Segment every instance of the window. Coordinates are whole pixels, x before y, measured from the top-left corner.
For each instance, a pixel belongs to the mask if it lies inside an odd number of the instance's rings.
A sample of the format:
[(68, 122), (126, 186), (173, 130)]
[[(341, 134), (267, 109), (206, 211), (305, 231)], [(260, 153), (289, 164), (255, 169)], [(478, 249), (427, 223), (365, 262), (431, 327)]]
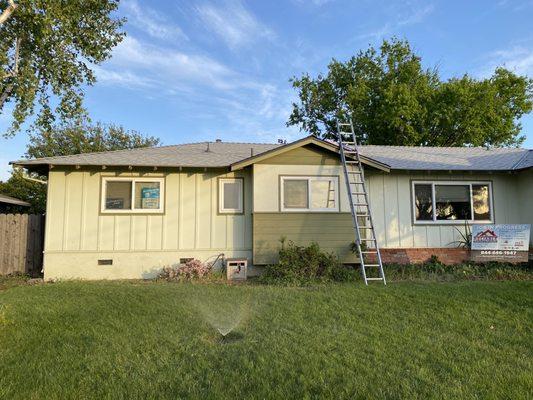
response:
[(164, 178), (125, 178), (105, 177), (102, 181), (102, 198), (101, 211), (104, 213), (163, 213), (164, 185)]
[(219, 181), (219, 213), (236, 214), (244, 213), (243, 202), (243, 178), (221, 178)]
[(487, 182), (447, 182), (439, 181), (437, 182), (413, 182), (413, 212), (415, 223), (439, 223), (474, 222), (492, 222), (491, 189), (491, 184)]
[(338, 201), (338, 177), (291, 177), (285, 176), (281, 178), (281, 211), (330, 211), (334, 212), (339, 210)]

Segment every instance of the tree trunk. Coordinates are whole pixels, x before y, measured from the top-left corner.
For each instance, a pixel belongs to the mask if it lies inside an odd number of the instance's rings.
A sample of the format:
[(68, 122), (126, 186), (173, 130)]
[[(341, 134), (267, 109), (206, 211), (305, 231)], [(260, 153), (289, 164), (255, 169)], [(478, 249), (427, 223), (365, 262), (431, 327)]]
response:
[(2, 25), (12, 14), (15, 10), (17, 6), (14, 2), (13, 0), (9, 0), (8, 3), (9, 4), (7, 8), (0, 14), (0, 25)]

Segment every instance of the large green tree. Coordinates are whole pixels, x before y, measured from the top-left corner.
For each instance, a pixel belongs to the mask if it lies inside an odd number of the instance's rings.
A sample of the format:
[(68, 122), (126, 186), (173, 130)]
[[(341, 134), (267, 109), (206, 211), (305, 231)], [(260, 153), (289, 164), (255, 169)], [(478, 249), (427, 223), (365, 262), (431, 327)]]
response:
[(127, 130), (120, 125), (99, 123), (93, 124), (87, 122), (82, 124), (70, 123), (60, 126), (55, 126), (51, 131), (44, 131), (34, 134), (30, 134), (25, 157), (34, 158), (60, 156), (93, 152), (97, 152), (128, 149), (157, 146), (161, 144), (160, 139), (153, 136), (145, 136), (134, 130)]
[[(71, 155), (84, 153), (149, 147), (160, 145), (160, 139), (152, 136), (145, 136), (136, 131), (127, 130), (121, 126), (110, 124), (103, 124), (99, 123), (93, 124), (87, 122), (82, 124), (70, 123), (54, 127), (49, 131), (44, 131), (30, 135), (25, 157), (34, 158)], [(27, 175), (17, 168), (6, 182), (0, 182), (0, 193), (21, 199), (30, 203), (31, 208), (19, 207), (13, 207), (13, 212), (44, 213), (46, 206), (46, 185), (37, 181), (45, 181), (47, 177), (34, 174)]]
[(490, 78), (478, 79), (466, 75), (444, 81), (440, 78), (437, 68), (425, 69), (422, 65), (421, 58), (413, 52), (408, 42), (394, 38), (383, 42), (379, 49), (371, 47), (345, 62), (334, 60), (328, 65), (328, 73), (314, 78), (307, 74), (291, 80), (298, 93), (299, 102), (293, 104), (293, 109), (287, 125), (296, 125), (312, 134), (326, 138), (335, 138), (336, 121), (352, 119), (358, 140), (364, 144), (454, 146), (518, 146), (524, 139), (520, 134), (521, 129), (520, 118), (533, 110), (533, 80), (498, 67)]
[(95, 77), (91, 67), (109, 58), (112, 50), (121, 40), (124, 34), (120, 30), (124, 20), (113, 16), (118, 6), (118, 0), (0, 0), (0, 114), (11, 111), (13, 123), (5, 135), (14, 134), (29, 117), (35, 114), (34, 126), (49, 130), (57, 118), (61, 121), (78, 118), (85, 114), (83, 106), (83, 87), (95, 83)]

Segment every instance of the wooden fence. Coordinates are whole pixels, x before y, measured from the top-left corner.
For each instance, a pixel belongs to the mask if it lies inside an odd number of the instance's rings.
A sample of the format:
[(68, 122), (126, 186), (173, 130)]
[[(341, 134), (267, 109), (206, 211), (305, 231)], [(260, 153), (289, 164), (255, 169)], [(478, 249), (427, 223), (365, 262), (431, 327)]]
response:
[(5, 275), (13, 273), (27, 273), (33, 276), (40, 274), (42, 266), (44, 239), (44, 215), (12, 214), (0, 214), (0, 275)]

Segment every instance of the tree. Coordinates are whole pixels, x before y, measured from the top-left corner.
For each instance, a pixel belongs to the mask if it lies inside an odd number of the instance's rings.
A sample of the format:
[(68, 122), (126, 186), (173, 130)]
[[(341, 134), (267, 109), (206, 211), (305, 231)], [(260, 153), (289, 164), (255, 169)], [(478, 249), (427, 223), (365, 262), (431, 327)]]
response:
[(307, 74), (290, 80), (298, 93), (299, 102), (294, 104), (287, 125), (297, 125), (315, 135), (330, 138), (336, 138), (336, 120), (352, 119), (358, 140), (363, 144), (456, 146), (517, 146), (525, 139), (520, 134), (521, 129), (520, 118), (531, 111), (533, 106), (533, 80), (523, 76), (518, 76), (503, 68), (497, 68), (490, 78), (477, 80), (467, 75), (445, 81), (441, 80), (437, 69), (423, 69), (420, 57), (413, 52), (408, 42), (395, 39), (384, 41), (379, 49), (371, 47), (345, 62), (333, 60), (328, 67), (328, 74), (312, 78)]
[(110, 57), (112, 49), (122, 40), (124, 33), (119, 31), (125, 20), (110, 16), (118, 8), (118, 0), (49, 0), (43, 1), (29, 0), (0, 0), (0, 114), (5, 112), (5, 105), (9, 103), (13, 105), (13, 122), (6, 135), (13, 135), (27, 118), (36, 113), (35, 126), (49, 129), (57, 118), (61, 121), (78, 118), (86, 113), (83, 108), (83, 86), (93, 84), (95, 79), (91, 66), (102, 62)]
[(13, 171), (11, 177), (5, 182), (0, 181), (0, 193), (23, 200), (31, 204), (31, 207), (11, 206), (9, 212), (14, 213), (18, 213), (41, 214), (45, 212), (46, 206), (46, 201), (47, 185), (24, 178), (23, 172), (17, 169)]
[[(54, 127), (51, 131), (47, 131), (31, 134), (25, 157), (34, 158), (60, 156), (94, 152), (150, 147), (160, 145), (160, 139), (152, 136), (145, 136), (135, 131), (127, 130), (123, 126), (99, 123), (92, 125), (87, 122), (81, 124), (70, 123)], [(47, 180), (45, 176), (38, 176), (35, 172), (26, 177), (21, 169), (15, 169), (9, 179), (5, 182), (0, 182), (0, 193), (29, 202), (33, 206), (29, 208), (23, 207), (13, 208), (13, 212), (44, 213), (46, 206), (46, 184), (41, 183), (27, 179)]]
[(144, 147), (151, 147), (160, 145), (160, 139), (152, 136), (145, 136), (136, 131), (131, 130), (127, 130), (123, 127), (118, 125), (97, 123), (93, 125), (87, 122), (82, 124), (70, 123), (61, 126), (57, 126), (50, 131), (45, 131), (30, 135), (26, 153), (26, 157), (34, 158), (60, 156), (93, 152), (97, 152), (137, 148)]

